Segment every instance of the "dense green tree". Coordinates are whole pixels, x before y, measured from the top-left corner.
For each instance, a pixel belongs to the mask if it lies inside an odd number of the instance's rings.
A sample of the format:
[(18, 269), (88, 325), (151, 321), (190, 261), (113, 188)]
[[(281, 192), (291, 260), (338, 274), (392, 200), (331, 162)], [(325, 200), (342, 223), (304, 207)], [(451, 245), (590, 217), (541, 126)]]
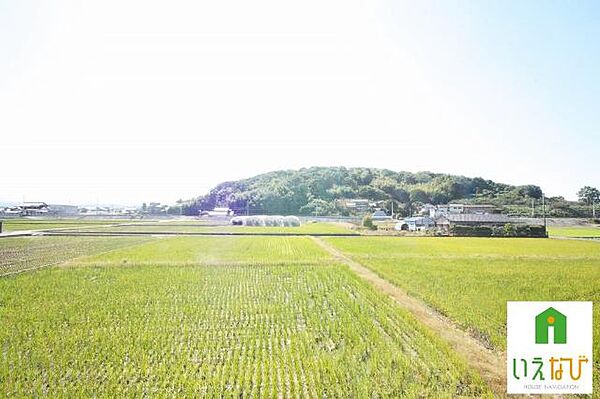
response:
[(222, 183), (213, 188), (208, 194), (187, 202), (183, 206), (183, 212), (191, 215), (196, 214), (200, 209), (205, 210), (220, 206), (227, 206), (239, 213), (245, 213), (248, 209), (250, 213), (285, 214), (338, 214), (351, 212), (342, 206), (342, 199), (360, 198), (375, 202), (384, 201), (388, 204), (393, 200), (399, 215), (411, 215), (421, 203), (443, 204), (453, 201), (462, 201), (480, 203), (493, 203), (499, 206), (509, 205), (517, 207), (515, 213), (526, 213), (530, 198), (536, 198), (542, 191), (536, 186), (526, 186), (516, 187), (498, 183), (480, 178), (471, 178), (426, 172), (412, 173), (370, 168), (313, 167), (296, 170), (286, 170), (267, 173), (242, 180)]
[(439, 191), (435, 191), (431, 194), (430, 198), (432, 204), (436, 204), (436, 205), (440, 204), (444, 204), (448, 203), (451, 199), (453, 197), (447, 193)]
[(597, 188), (589, 186), (583, 186), (577, 193), (579, 200), (588, 204), (588, 205), (600, 202), (600, 192)]
[(585, 186), (579, 190), (577, 194), (580, 201), (584, 202), (592, 206), (592, 217), (595, 218), (596, 216), (596, 206), (600, 201), (600, 192), (597, 188), (589, 186)]
[(349, 199), (357, 197), (357, 190), (350, 186), (344, 185), (339, 185), (335, 184), (332, 188), (328, 189), (328, 193), (335, 199)]
[(389, 197), (386, 193), (379, 189), (375, 187), (371, 186), (363, 186), (359, 188), (359, 192), (358, 193), (361, 198), (364, 198), (369, 199), (373, 201), (379, 201), (384, 200)]
[(518, 187), (519, 193), (523, 196), (529, 197), (531, 198), (538, 199), (542, 198), (543, 193), (542, 192), (541, 188), (539, 186), (531, 185), (524, 185), (526, 186), (522, 186)]
[(335, 208), (334, 204), (330, 202), (320, 199), (314, 199), (299, 209), (299, 214), (319, 216), (330, 215), (334, 212)]
[(416, 188), (410, 191), (410, 201), (414, 203), (417, 202), (423, 203), (427, 203), (431, 202), (431, 199), (429, 195), (424, 190), (417, 188)]

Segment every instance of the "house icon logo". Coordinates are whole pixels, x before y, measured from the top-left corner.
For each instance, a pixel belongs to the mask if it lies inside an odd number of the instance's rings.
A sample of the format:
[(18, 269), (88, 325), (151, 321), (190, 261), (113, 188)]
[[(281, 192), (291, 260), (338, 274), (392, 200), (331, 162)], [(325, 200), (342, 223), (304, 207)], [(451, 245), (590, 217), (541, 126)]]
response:
[(549, 344), (549, 331), (551, 327), (553, 330), (553, 344), (567, 344), (567, 317), (554, 308), (550, 307), (535, 317), (535, 344)]
[(595, 364), (593, 341), (593, 301), (507, 301), (507, 339), (506, 350), (507, 372), (506, 377), (508, 394), (568, 394), (592, 394), (593, 388)]

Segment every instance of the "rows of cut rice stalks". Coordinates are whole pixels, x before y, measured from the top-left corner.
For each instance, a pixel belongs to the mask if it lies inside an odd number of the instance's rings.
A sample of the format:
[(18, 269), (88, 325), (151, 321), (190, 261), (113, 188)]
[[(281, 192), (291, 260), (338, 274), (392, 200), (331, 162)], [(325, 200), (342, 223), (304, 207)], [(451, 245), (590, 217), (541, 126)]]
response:
[(70, 259), (92, 254), (100, 253), (149, 241), (152, 238), (128, 237), (111, 237), (98, 239), (93, 237), (51, 237), (37, 236), (35, 237), (4, 238), (0, 240), (0, 276), (10, 275), (26, 271), (31, 271), (43, 267), (60, 263)]

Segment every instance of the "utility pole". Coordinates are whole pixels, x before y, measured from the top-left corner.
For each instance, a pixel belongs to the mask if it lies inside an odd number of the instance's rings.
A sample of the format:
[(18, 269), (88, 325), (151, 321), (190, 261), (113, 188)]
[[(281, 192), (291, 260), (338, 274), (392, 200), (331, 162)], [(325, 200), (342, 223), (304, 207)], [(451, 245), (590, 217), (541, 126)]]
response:
[(532, 210), (531, 217), (534, 218), (535, 216), (535, 198), (531, 198)]
[(394, 217), (394, 203), (392, 199), (391, 204), (391, 216), (393, 220)]
[(595, 202), (595, 200), (592, 200), (592, 215), (595, 220), (596, 217)]
[(542, 194), (542, 203), (543, 215), (544, 227), (547, 228), (546, 212), (545, 203), (545, 194)]

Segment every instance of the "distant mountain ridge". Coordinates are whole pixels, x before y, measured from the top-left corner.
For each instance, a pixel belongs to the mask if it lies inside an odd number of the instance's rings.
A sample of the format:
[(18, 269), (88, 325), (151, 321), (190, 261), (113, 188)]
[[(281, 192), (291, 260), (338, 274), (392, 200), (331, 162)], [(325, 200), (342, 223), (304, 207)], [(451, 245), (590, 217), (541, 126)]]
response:
[(472, 203), (484, 203), (526, 205), (533, 199), (540, 199), (543, 193), (540, 187), (533, 185), (515, 186), (496, 182), (478, 177), (473, 178), (432, 172), (398, 172), (387, 169), (356, 167), (312, 167), (295, 170), (284, 170), (269, 172), (245, 179), (220, 183), (207, 194), (190, 201), (185, 208), (185, 213), (192, 215), (201, 210), (213, 209), (215, 207), (229, 207), (239, 213), (289, 214), (304, 215), (341, 215), (353, 213), (338, 200), (361, 198), (380, 203), (383, 208), (394, 206), (401, 216), (411, 214), (417, 206), (424, 203), (441, 204), (456, 201)]

